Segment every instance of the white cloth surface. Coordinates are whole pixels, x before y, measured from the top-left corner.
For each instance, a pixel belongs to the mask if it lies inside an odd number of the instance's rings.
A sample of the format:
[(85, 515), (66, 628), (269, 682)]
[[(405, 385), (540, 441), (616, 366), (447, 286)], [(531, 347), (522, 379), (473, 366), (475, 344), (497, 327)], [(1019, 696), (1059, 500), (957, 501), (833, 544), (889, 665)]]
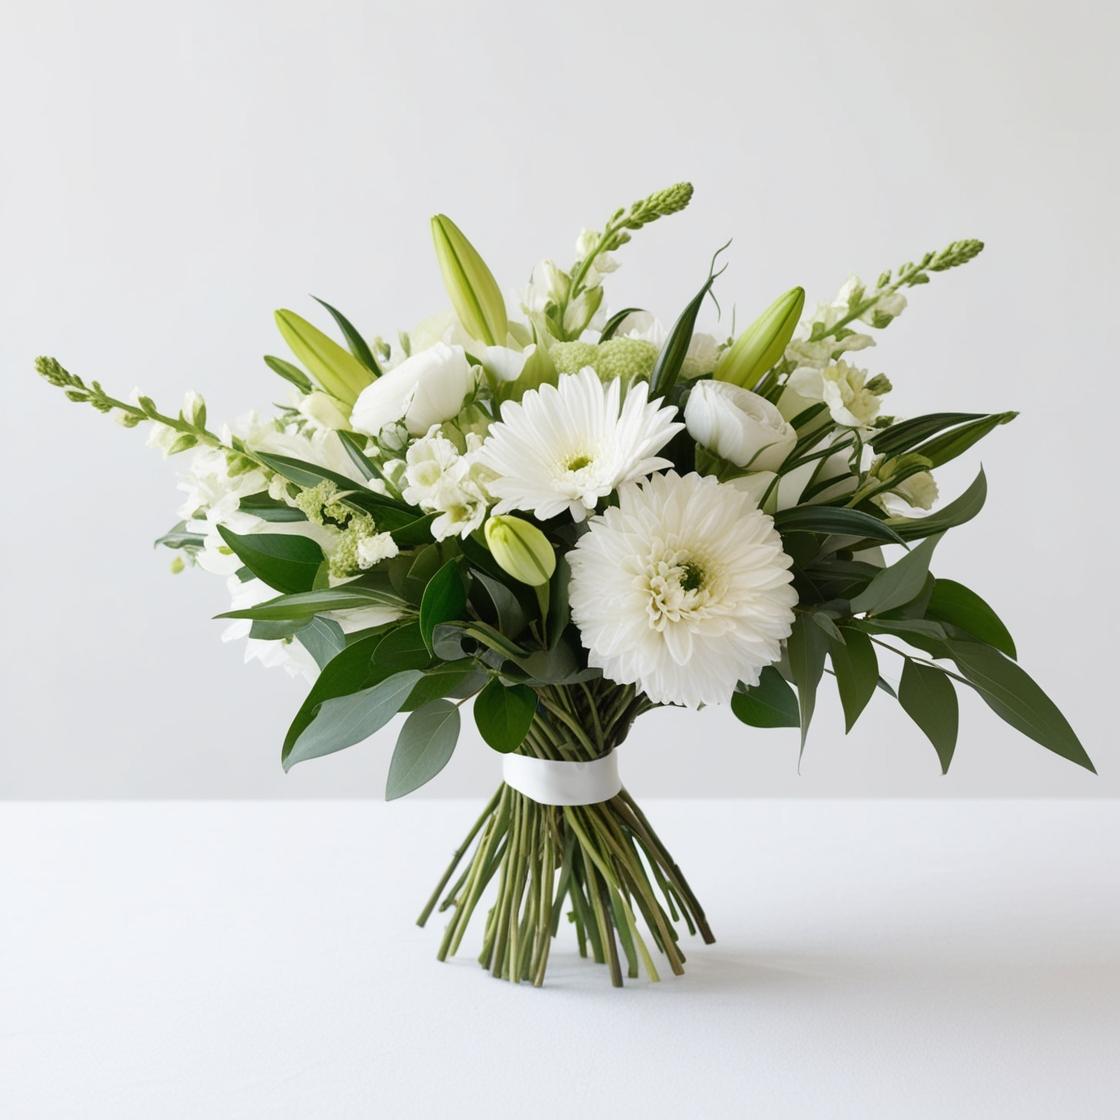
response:
[(605, 969), (579, 960), (570, 931), (562, 931), (544, 990), (495, 981), (473, 963), (477, 929), (457, 961), (441, 966), (433, 958), (443, 922), (417, 929), (414, 917), (481, 806), (449, 801), (65, 803), (0, 804), (0, 1115), (15, 1118), (433, 1117), (797, 1117), (1036, 1117), (1115, 1114), (1120, 1088), (1116, 1048), (1120, 1018), (1120, 820), (1115, 802), (749, 801), (648, 802), (645, 808), (705, 905), (719, 941), (709, 948), (690, 940), (686, 976), (610, 990)]

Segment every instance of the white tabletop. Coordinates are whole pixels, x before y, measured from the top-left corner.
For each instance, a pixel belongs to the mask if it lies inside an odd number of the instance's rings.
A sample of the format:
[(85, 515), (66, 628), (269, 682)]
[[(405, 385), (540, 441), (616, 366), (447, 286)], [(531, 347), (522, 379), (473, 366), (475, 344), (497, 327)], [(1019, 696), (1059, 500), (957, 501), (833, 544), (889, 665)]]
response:
[(603, 968), (579, 960), (568, 937), (558, 943), (545, 990), (497, 982), (466, 958), (444, 966), (433, 961), (440, 925), (418, 930), (414, 916), (477, 809), (471, 802), (416, 802), (7, 804), (0, 811), (0, 1115), (15, 1117), (488, 1117), (937, 1117), (1114, 1115), (1120, 1098), (1120, 883), (1117, 802), (766, 802), (762, 801), (652, 802), (645, 807), (704, 901), (719, 941), (690, 951), (687, 975), (612, 991)]

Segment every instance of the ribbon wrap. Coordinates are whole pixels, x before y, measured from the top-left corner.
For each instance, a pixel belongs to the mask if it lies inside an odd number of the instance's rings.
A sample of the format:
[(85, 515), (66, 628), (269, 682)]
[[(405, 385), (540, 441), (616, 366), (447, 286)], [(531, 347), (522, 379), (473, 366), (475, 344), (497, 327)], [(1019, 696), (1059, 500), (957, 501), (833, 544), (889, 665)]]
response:
[(520, 754), (505, 754), (502, 759), (503, 779), (507, 785), (540, 804), (559, 806), (574, 806), (595, 804), (608, 800), (620, 792), (622, 786), (615, 750), (598, 759), (585, 762), (548, 760)]

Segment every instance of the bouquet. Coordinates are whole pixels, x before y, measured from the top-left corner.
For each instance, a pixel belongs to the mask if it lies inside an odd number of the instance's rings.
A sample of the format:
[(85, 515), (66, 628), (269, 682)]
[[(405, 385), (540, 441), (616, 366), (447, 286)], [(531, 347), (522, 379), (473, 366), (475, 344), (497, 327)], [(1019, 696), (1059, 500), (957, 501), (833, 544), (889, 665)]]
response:
[(358, 744), (404, 713), (388, 772), (386, 798), (406, 795), (436, 776), (454, 751), (467, 700), (483, 740), (502, 755), (503, 782), (459, 846), (418, 919), (450, 914), (437, 956), (455, 954), (477, 913), (482, 965), (498, 977), (541, 985), (560, 925), (572, 925), (580, 953), (608, 966), (611, 980), (683, 970), (682, 927), (711, 943), (709, 921), (679, 866), (619, 777), (616, 753), (638, 718), (664, 706), (724, 705), (750, 728), (796, 728), (803, 752), (823, 674), (834, 677), (849, 732), (876, 691), (900, 703), (948, 771), (958, 737), (957, 689), (973, 689), (1001, 718), (1044, 747), (1089, 770), (1093, 766), (1066, 719), (1019, 665), (1010, 632), (985, 600), (960, 582), (930, 574), (941, 535), (978, 515), (987, 494), (983, 471), (962, 494), (940, 505), (935, 472), (1016, 415), (943, 412), (900, 419), (884, 409), (892, 382), (861, 367), (860, 356), (907, 307), (907, 291), (975, 258), (983, 244), (963, 239), (866, 283), (853, 276), (832, 300), (806, 315), (801, 287), (783, 293), (742, 332), (700, 333), (695, 327), (722, 270), (715, 265), (669, 329), (640, 308), (607, 313), (603, 284), (632, 233), (687, 207), (693, 188), (682, 182), (611, 214), (602, 228), (581, 232), (571, 267), (541, 261), (523, 292), (508, 300), (479, 253), (449, 217), (434, 217), (431, 230), (451, 309), (390, 342), (364, 334), (323, 300), (337, 339), (289, 309), (275, 314), (290, 356), (263, 359), (291, 387), (289, 404), (212, 428), (204, 400), (189, 392), (179, 411), (165, 412), (145, 394), (121, 400), (43, 357), (37, 370), (71, 399), (150, 431), (149, 441), (168, 455), (188, 455), (179, 522), (158, 541), (175, 552), (174, 572), (193, 565), (226, 578), (231, 599), (225, 639), (246, 639), (246, 655), (312, 682), (281, 747), (284, 768)]

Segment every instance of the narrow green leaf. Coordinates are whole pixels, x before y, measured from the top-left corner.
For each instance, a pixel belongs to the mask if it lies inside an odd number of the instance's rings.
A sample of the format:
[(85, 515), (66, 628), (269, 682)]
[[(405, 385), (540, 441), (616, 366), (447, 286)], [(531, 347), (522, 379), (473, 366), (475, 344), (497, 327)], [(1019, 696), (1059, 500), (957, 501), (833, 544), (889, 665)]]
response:
[(550, 583), (549, 607), (547, 622), (547, 637), (550, 648), (555, 648), (562, 636), (570, 621), (570, 589), (571, 571), (567, 561), (562, 553), (557, 555), (556, 568)]
[(947, 773), (953, 756), (957, 740), (959, 720), (958, 700), (950, 678), (939, 669), (921, 664), (906, 658), (902, 672), (898, 692), (899, 703), (932, 743), (938, 756), (943, 773)]
[(793, 682), (797, 686), (799, 709), (799, 722), (801, 733), (800, 753), (803, 754), (809, 728), (815, 708), (816, 693), (823, 671), (829, 638), (803, 613), (798, 613), (786, 648)]
[(893, 529), (905, 540), (915, 540), (941, 533), (967, 522), (977, 515), (983, 507), (987, 493), (986, 477), (982, 469), (974, 481), (957, 499), (928, 516), (917, 518), (896, 517), (887, 519), (886, 524)]
[(316, 296), (311, 297), (329, 312), (342, 333), (352, 355), (376, 377), (381, 375), (382, 371), (378, 362), (364, 339), (354, 326), (341, 312), (325, 301)]
[(444, 699), (436, 699), (411, 712), (401, 728), (388, 772), (385, 795), (387, 801), (407, 795), (436, 776), (448, 762), (456, 746), (460, 727), (459, 707)]
[(239, 499), (238, 508), (268, 522), (279, 523), (306, 521), (306, 515), (298, 509), (294, 508), (262, 491), (256, 494), (245, 496)]
[(879, 679), (877, 657), (870, 639), (863, 632), (845, 626), (842, 630), (845, 641), (841, 643), (834, 641), (829, 644), (829, 652), (845, 717), (845, 733), (849, 733), (875, 691)]
[(975, 687), (989, 707), (1006, 722), (1036, 742), (1062, 757), (1095, 773), (1093, 764), (1073, 730), (1061, 712), (1023, 669), (991, 646), (976, 642), (954, 640), (947, 643), (950, 654), (964, 677)]
[(748, 725), (761, 728), (797, 727), (801, 724), (797, 696), (791, 687), (773, 666), (767, 666), (762, 670), (758, 685), (751, 688), (733, 693), (730, 706), (733, 713), (740, 721)]
[(434, 630), (439, 624), (462, 620), (466, 608), (467, 594), (458, 561), (452, 558), (446, 562), (432, 578), (425, 589), (421, 601), (419, 616), (419, 629), (426, 646), (431, 650)]
[(280, 596), (255, 606), (221, 613), (215, 618), (237, 618), (268, 621), (291, 619), (308, 619), (315, 615), (331, 611), (356, 609), (380, 606), (399, 608), (406, 605), (394, 596), (370, 588), (357, 586), (352, 582), (335, 587)]
[(874, 612), (882, 613), (909, 602), (922, 592), (924, 588), (932, 555), (940, 537), (929, 537), (889, 567), (883, 569), (851, 603), (852, 613)]
[(933, 468), (939, 467), (957, 457), (969, 449), (997, 427), (1007, 423), (1016, 418), (1017, 412), (1012, 411), (985, 416), (967, 423), (949, 432), (944, 433), (918, 446), (914, 453), (928, 460)]
[(201, 535), (187, 531), (186, 522), (180, 521), (173, 528), (153, 542), (153, 547), (163, 546), (172, 549), (191, 549), (202, 548), (205, 544), (205, 538)]
[(274, 372), (293, 385), (304, 395), (310, 394), (315, 387), (306, 373), (288, 361), (271, 355), (265, 355), (264, 360), (265, 364)]
[(378, 472), (362, 448), (366, 438), (349, 431), (337, 431), (337, 436), (351, 461), (365, 480), (378, 477)]
[(968, 422), (983, 419), (983, 414), (946, 412), (929, 414), (898, 422), (873, 434), (869, 442), (872, 448), (879, 454), (892, 457), (902, 454), (917, 446), (924, 440), (943, 430)]
[(296, 740), (283, 762), (286, 771), (299, 762), (333, 753), (363, 741), (389, 722), (398, 712), (422, 673), (416, 669), (392, 674), (373, 686), (348, 695), (324, 701), (309, 724)]
[(926, 612), (929, 617), (943, 621), (957, 627), (982, 642), (992, 646), (1013, 659), (1017, 656), (1016, 649), (1012, 637), (1002, 622), (989, 605), (977, 594), (963, 585), (952, 580), (936, 579)]
[(242, 535), (237, 534), (220, 524), (218, 530), (226, 544), (255, 576), (274, 589), (286, 594), (310, 591), (324, 558), (321, 547), (312, 539), (296, 534), (273, 534), (265, 533)]
[(640, 313), (641, 309), (632, 307), (628, 307), (621, 310), (610, 317), (605, 324), (600, 335), (599, 343), (611, 340), (621, 325), (630, 314)]
[(782, 535), (795, 532), (848, 535), (887, 542), (903, 543), (903, 538), (884, 520), (873, 515), (854, 509), (824, 506), (798, 506), (777, 512), (774, 517), (775, 526)]
[(500, 753), (510, 753), (522, 743), (531, 725), (537, 704), (536, 695), (532, 689), (523, 685), (504, 686), (496, 679), (492, 679), (474, 700), (474, 718), (479, 731), (489, 746)]
[(707, 281), (681, 313), (667, 337), (650, 374), (649, 398), (666, 397), (674, 385), (685, 360), (700, 309), (719, 273), (710, 271)]

